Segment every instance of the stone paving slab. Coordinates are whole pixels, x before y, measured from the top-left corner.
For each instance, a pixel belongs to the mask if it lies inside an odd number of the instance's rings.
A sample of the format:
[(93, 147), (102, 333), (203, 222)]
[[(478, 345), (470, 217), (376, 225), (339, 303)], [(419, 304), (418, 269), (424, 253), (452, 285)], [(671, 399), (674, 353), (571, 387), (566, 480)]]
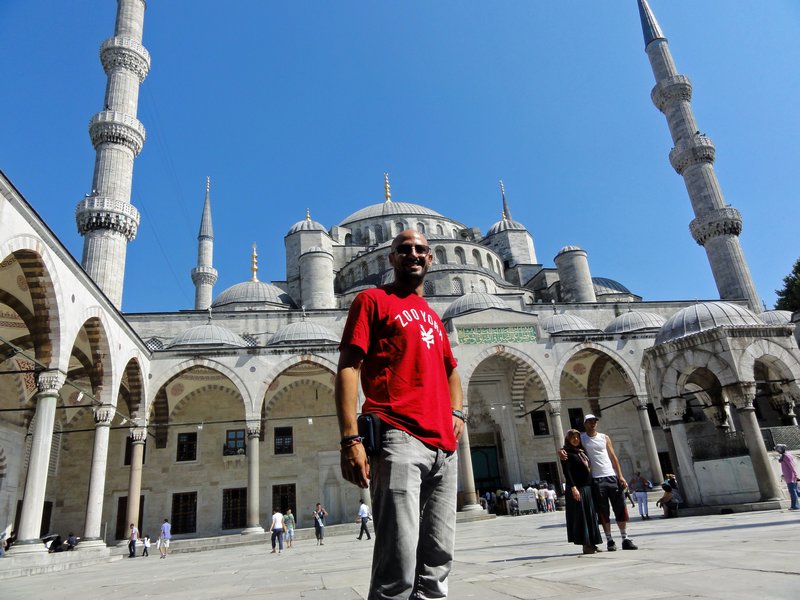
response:
[[(450, 599), (525, 600), (569, 597), (573, 600), (605, 600), (695, 598), (730, 600), (775, 600), (800, 598), (800, 514), (775, 509), (770, 511), (631, 522), (629, 529), (640, 549), (583, 556), (579, 547), (566, 543), (563, 513), (498, 518), (493, 520), (459, 523), (457, 533), (457, 554), (450, 582)], [(326, 537), (325, 546), (317, 546), (313, 540), (301, 540), (281, 554), (270, 554), (268, 543), (172, 555), (161, 561), (157, 553), (147, 558), (128, 559), (2, 581), (2, 598), (26, 600), (58, 595), (99, 600), (126, 598), (196, 599), (359, 600), (366, 597), (374, 541), (356, 541), (357, 525), (352, 532)]]

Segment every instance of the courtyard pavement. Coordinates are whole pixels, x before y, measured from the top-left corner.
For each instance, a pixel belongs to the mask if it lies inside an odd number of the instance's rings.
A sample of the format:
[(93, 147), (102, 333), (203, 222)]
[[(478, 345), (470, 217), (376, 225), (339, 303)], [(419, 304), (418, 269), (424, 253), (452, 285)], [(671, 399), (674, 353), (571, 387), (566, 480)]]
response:
[[(450, 599), (502, 600), (546, 598), (627, 599), (706, 598), (758, 600), (800, 598), (800, 511), (774, 510), (769, 511), (642, 521), (634, 517), (629, 529), (640, 550), (607, 552), (589, 556), (581, 556), (579, 547), (565, 543), (564, 512), (467, 522), (458, 524), (456, 558), (450, 579)], [(352, 534), (328, 536), (323, 546), (317, 546), (314, 540), (302, 540), (281, 554), (272, 554), (265, 544), (172, 555), (160, 561), (157, 550), (148, 558), (125, 559), (59, 572), (8, 579), (0, 583), (0, 597), (20, 600), (54, 597), (118, 600), (122, 598), (201, 599), (268, 598), (272, 600), (355, 600), (365, 598), (374, 541), (356, 541), (358, 525), (353, 523)]]

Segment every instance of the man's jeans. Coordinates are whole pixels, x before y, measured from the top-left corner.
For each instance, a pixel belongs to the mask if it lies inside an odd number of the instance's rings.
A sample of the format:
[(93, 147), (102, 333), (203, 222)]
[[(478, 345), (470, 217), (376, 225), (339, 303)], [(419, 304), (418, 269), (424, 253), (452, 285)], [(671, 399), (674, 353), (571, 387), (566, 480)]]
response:
[(798, 504), (798, 486), (797, 482), (787, 482), (787, 486), (789, 493), (791, 502), (790, 507), (792, 509), (796, 509), (800, 508)]
[(379, 457), (372, 458), (371, 467), (371, 484), (372, 506), (376, 540), (374, 550), (369, 600), (447, 598), (447, 578), (452, 564), (455, 536), (456, 493), (458, 464), (456, 452), (450, 453), (429, 447), (405, 432), (397, 429), (387, 429), (382, 432), (382, 446)]

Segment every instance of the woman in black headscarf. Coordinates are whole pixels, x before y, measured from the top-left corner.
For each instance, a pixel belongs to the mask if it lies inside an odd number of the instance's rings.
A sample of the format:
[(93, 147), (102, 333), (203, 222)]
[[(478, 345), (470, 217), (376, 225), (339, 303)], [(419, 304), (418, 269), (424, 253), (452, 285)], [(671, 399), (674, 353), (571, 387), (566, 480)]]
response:
[(591, 490), (592, 480), (590, 463), (581, 443), (580, 432), (574, 429), (570, 429), (565, 436), (564, 449), (567, 454), (567, 460), (562, 465), (566, 481), (566, 491), (565, 496), (567, 533), (568, 541), (582, 546), (584, 554), (594, 554), (597, 550), (596, 545), (602, 543), (602, 538), (598, 527), (596, 514), (592, 499)]

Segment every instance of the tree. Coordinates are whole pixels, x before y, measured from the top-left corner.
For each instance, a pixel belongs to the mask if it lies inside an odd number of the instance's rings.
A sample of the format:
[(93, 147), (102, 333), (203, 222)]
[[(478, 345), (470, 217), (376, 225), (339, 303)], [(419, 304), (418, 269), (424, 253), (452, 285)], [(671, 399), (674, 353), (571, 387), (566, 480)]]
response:
[(778, 299), (775, 305), (775, 309), (792, 311), (792, 312), (800, 310), (800, 257), (793, 265), (792, 272), (783, 279), (784, 285), (783, 289), (776, 291)]

